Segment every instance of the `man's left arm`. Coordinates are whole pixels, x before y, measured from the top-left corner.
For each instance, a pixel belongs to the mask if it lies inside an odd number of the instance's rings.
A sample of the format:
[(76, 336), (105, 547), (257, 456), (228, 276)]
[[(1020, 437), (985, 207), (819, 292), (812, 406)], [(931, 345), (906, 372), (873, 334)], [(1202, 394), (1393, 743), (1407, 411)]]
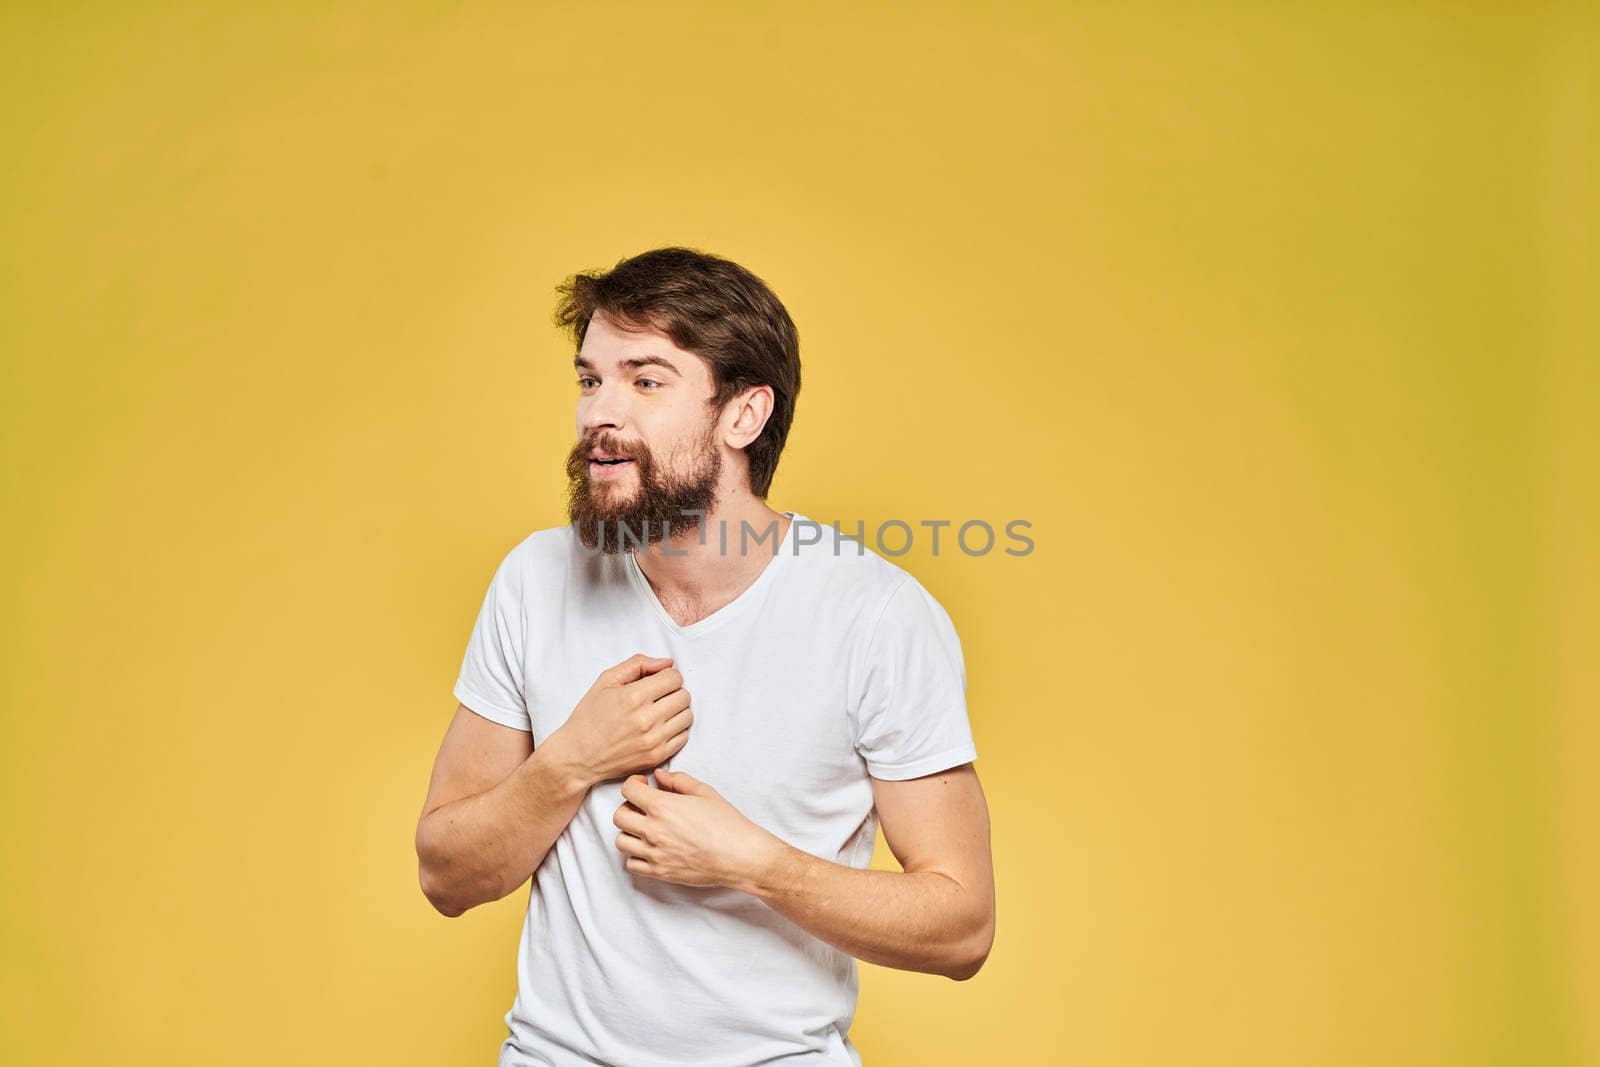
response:
[(989, 954), (995, 931), (995, 896), (988, 810), (974, 765), (969, 762), (947, 770), (905, 780), (871, 780), (883, 834), (902, 871), (859, 869), (821, 859), (776, 838), (768, 856), (735, 887), (752, 894), (818, 938), (859, 959), (886, 967), (940, 974), (959, 981), (975, 976)]

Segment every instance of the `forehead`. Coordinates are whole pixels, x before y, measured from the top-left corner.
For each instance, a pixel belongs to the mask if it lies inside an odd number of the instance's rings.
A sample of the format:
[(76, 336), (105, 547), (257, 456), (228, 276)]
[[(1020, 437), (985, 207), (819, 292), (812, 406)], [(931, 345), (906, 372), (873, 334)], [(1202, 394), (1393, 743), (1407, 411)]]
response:
[(663, 361), (685, 378), (702, 377), (710, 372), (703, 360), (693, 352), (680, 348), (667, 335), (651, 330), (623, 330), (601, 313), (597, 312), (590, 321), (577, 360), (578, 364), (598, 370), (610, 369), (643, 360), (658, 364)]

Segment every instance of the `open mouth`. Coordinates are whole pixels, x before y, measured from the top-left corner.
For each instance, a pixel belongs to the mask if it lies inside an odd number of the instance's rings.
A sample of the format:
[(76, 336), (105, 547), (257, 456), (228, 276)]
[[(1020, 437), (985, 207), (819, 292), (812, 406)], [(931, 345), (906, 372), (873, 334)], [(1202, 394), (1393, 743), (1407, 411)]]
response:
[(589, 467), (592, 474), (609, 473), (634, 462), (632, 458), (601, 453), (592, 453), (589, 458)]

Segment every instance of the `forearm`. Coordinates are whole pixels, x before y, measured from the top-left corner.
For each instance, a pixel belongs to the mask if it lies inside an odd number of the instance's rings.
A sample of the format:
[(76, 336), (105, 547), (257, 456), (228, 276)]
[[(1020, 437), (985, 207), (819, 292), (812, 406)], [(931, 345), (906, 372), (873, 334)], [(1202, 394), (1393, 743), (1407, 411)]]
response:
[(581, 806), (590, 786), (576, 762), (569, 757), (559, 729), (502, 781), (486, 791), (439, 807), (420, 821), (416, 841), (423, 892), (441, 913), (454, 917), (479, 904), (501, 899), (528, 880)]
[(992, 909), (951, 878), (933, 871), (909, 872), (854, 868), (818, 858), (779, 840), (771, 863), (738, 888), (755, 896), (815, 936), (858, 959), (893, 968), (940, 974), (960, 981), (972, 976), (980, 968), (992, 942)]

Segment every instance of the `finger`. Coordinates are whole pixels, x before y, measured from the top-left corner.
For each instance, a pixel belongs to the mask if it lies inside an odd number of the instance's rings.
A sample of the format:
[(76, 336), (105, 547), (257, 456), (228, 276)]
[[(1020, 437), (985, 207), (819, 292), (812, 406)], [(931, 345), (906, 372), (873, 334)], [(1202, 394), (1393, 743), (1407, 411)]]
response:
[(677, 739), (679, 735), (686, 732), (692, 723), (693, 715), (691, 708), (685, 707), (684, 709), (666, 719), (663, 725), (663, 732), (666, 740), (670, 742)]
[(657, 765), (672, 759), (686, 745), (689, 738), (690, 711), (686, 708), (664, 724), (653, 729), (650, 735), (652, 752), (659, 746), (663, 752)]
[(671, 657), (651, 657), (641, 653), (637, 653), (625, 660), (603, 671), (601, 677), (604, 684), (618, 686), (624, 685), (656, 672), (671, 664)]
[(618, 850), (630, 856), (643, 857), (646, 850), (646, 844), (642, 839), (630, 833), (625, 832), (617, 835), (615, 839), (615, 845)]
[(616, 685), (624, 685), (650, 675), (671, 665), (672, 661), (671, 657), (653, 657), (641, 653), (637, 653), (610, 669), (610, 683)]
[[(664, 789), (674, 793), (690, 795), (705, 795), (711, 792), (710, 788), (704, 783), (685, 772), (673, 771), (662, 771), (659, 767), (656, 772), (656, 779)], [(666, 773), (666, 779), (662, 778), (662, 773)]]
[(689, 707), (691, 702), (690, 694), (687, 689), (679, 688), (655, 700), (652, 705), (652, 709), (664, 719)]
[(683, 676), (675, 667), (667, 667), (656, 672), (627, 684), (629, 688), (636, 689), (646, 700), (653, 701), (683, 686)]
[(656, 801), (656, 790), (649, 785), (644, 775), (636, 774), (628, 777), (622, 784), (621, 791), (624, 798), (633, 804), (646, 814), (650, 814)]

